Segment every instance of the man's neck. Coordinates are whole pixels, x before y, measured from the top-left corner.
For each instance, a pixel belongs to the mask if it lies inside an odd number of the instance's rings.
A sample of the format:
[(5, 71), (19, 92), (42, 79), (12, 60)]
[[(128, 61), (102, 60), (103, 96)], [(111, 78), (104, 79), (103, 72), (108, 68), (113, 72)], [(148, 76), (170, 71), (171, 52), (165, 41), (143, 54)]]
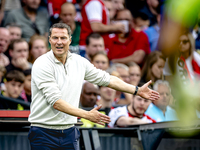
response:
[(30, 8), (29, 10), (27, 6), (25, 6), (23, 7), (24, 11), (28, 17), (33, 21), (31, 22), (35, 22), (35, 21), (37, 10), (32, 10), (34, 9), (31, 10)]
[(165, 117), (166, 108), (164, 105), (163, 107), (159, 106), (159, 107), (155, 105), (157, 107), (163, 112), (163, 113)]
[(59, 57), (54, 54), (54, 55), (58, 61), (59, 61), (64, 65), (66, 62), (67, 57), (68, 53), (67, 52), (64, 56), (60, 57)]
[(76, 23), (74, 22), (70, 25), (72, 33), (73, 34), (76, 28)]
[(127, 39), (128, 38), (126, 34), (120, 33), (122, 34), (118, 34), (118, 39), (121, 43), (125, 43)]

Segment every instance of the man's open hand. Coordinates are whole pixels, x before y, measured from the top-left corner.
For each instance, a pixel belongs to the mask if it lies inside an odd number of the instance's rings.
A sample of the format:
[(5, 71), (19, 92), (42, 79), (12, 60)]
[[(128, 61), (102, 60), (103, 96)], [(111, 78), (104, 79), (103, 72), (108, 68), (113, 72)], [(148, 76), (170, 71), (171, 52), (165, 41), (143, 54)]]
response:
[(109, 116), (103, 114), (98, 111), (102, 106), (101, 105), (94, 108), (90, 111), (89, 110), (89, 115), (87, 119), (93, 122), (97, 123), (101, 125), (105, 125), (105, 123), (109, 123), (111, 121)]
[(160, 96), (159, 93), (153, 90), (152, 90), (149, 88), (147, 87), (153, 82), (151, 81), (148, 82), (141, 87), (139, 87), (137, 95), (138, 95), (146, 99), (153, 100), (158, 100)]

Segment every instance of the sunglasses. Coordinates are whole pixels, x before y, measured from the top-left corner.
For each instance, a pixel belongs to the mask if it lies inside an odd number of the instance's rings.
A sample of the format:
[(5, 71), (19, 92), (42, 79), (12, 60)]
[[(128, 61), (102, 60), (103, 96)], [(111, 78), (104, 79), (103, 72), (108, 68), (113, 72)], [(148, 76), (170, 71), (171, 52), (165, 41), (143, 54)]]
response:
[(183, 43), (181, 44), (186, 44), (190, 41), (188, 40), (180, 40), (180, 44)]

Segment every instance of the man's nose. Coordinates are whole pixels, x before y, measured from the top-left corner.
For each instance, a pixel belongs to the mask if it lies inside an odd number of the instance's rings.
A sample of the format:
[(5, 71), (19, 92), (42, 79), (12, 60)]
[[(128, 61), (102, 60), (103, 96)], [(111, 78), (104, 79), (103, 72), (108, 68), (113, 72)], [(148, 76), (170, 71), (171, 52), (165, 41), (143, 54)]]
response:
[(60, 44), (62, 43), (62, 41), (59, 37), (57, 43)]

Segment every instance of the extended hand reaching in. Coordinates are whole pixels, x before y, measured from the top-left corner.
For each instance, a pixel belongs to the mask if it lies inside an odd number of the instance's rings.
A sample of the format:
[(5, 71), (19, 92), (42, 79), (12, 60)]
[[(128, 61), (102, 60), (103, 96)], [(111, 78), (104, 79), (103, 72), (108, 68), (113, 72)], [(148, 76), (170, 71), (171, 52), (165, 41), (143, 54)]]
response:
[(141, 87), (140, 86), (137, 94), (138, 95), (146, 99), (153, 100), (158, 100), (160, 96), (159, 93), (153, 90), (152, 90), (149, 88), (147, 87), (153, 82), (151, 81), (148, 82)]
[(109, 123), (111, 121), (109, 116), (103, 114), (98, 111), (102, 106), (101, 105), (94, 108), (90, 111), (89, 110), (89, 115), (87, 119), (93, 122), (97, 123), (101, 125), (105, 125), (105, 123)]

